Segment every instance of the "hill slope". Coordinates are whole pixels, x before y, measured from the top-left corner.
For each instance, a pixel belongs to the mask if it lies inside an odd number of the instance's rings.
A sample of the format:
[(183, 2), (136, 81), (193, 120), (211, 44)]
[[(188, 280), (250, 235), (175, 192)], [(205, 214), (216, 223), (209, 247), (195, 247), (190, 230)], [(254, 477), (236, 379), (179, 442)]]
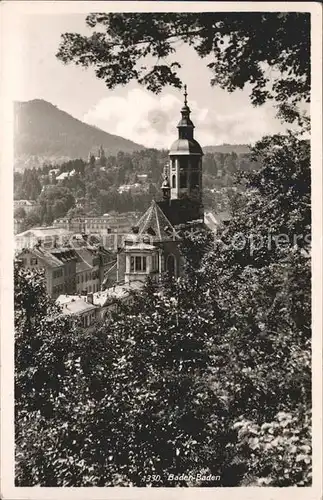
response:
[(221, 153), (228, 154), (234, 152), (237, 154), (245, 154), (250, 153), (250, 146), (245, 144), (221, 144), (223, 145), (211, 146), (207, 146), (203, 147), (204, 154), (205, 153)]
[(69, 159), (82, 158), (86, 159), (91, 151), (96, 152), (101, 144), (107, 155), (115, 155), (118, 151), (129, 152), (145, 149), (143, 146), (118, 136), (110, 134), (90, 125), (84, 123), (46, 101), (37, 99), (31, 101), (15, 103), (14, 113), (15, 117), (15, 166), (28, 167), (28, 163), (51, 161), (63, 161)]

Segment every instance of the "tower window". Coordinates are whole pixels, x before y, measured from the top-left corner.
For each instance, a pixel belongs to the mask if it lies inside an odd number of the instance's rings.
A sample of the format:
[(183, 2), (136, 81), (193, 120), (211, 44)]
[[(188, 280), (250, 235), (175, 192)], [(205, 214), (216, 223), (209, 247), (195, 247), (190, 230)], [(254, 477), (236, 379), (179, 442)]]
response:
[(174, 175), (172, 175), (172, 188), (176, 188), (176, 176)]
[(187, 170), (188, 166), (188, 159), (187, 157), (183, 157), (179, 159), (179, 163), (180, 169), (184, 169)]
[(185, 172), (181, 172), (180, 175), (180, 188), (186, 188), (187, 186), (187, 176)]
[(199, 173), (197, 172), (192, 172), (191, 177), (191, 186), (192, 188), (196, 188), (199, 187)]

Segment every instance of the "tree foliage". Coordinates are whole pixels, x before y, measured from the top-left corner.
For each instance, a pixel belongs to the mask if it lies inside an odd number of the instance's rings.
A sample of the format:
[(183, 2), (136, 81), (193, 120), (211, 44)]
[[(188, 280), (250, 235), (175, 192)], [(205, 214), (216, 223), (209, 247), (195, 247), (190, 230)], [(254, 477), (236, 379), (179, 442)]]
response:
[(251, 12), (195, 13), (94, 13), (87, 16), (86, 25), (94, 31), (89, 37), (72, 32), (63, 34), (57, 57), (65, 63), (73, 62), (78, 65), (85, 67), (93, 66), (97, 77), (105, 81), (109, 89), (126, 84), (134, 80), (143, 85), (149, 90), (158, 93), (167, 84), (181, 89), (182, 83), (178, 75), (180, 65), (175, 56), (178, 42), (183, 42), (192, 46), (199, 56), (206, 59), (208, 68), (212, 71), (211, 85), (218, 85), (229, 92), (249, 86), (251, 102), (255, 105), (260, 105), (271, 99), (278, 104), (280, 115), (291, 122), (300, 117), (297, 107), (301, 101), (309, 102), (310, 94), (310, 15), (306, 13), (288, 12)]

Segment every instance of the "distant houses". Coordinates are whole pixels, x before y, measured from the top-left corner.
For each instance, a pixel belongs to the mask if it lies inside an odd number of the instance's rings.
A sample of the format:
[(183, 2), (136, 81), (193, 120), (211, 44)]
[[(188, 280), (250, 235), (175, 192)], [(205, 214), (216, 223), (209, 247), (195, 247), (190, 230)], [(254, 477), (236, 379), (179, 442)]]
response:
[(32, 200), (27, 200), (21, 199), (19, 200), (14, 200), (14, 210), (16, 210), (18, 208), (23, 208), (26, 214), (28, 214), (30, 211), (37, 210), (41, 207), (40, 206), (36, 201)]
[(53, 227), (59, 229), (63, 229), (71, 234), (82, 233), (88, 235), (90, 239), (92, 235), (98, 235), (103, 245), (108, 249), (116, 251), (117, 249), (123, 242), (124, 235), (130, 232), (132, 227), (137, 224), (140, 217), (138, 213), (134, 212), (128, 212), (124, 213), (115, 213), (105, 214), (101, 216), (93, 217), (86, 216), (82, 217), (68, 218), (66, 217), (58, 219), (53, 222)]
[(55, 246), (64, 246), (68, 241), (70, 236), (70, 232), (64, 228), (57, 227), (51, 226), (42, 226), (29, 229), (23, 232), (19, 233), (15, 235), (15, 250), (20, 251), (26, 248), (32, 248), (41, 243), (43, 248), (52, 248)]

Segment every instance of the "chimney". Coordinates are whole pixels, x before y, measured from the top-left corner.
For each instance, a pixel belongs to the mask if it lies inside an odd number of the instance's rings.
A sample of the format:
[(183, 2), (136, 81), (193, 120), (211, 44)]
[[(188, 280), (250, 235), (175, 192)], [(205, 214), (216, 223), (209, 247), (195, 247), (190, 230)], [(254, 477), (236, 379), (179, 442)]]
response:
[(87, 296), (87, 302), (93, 305), (93, 293), (88, 293)]

